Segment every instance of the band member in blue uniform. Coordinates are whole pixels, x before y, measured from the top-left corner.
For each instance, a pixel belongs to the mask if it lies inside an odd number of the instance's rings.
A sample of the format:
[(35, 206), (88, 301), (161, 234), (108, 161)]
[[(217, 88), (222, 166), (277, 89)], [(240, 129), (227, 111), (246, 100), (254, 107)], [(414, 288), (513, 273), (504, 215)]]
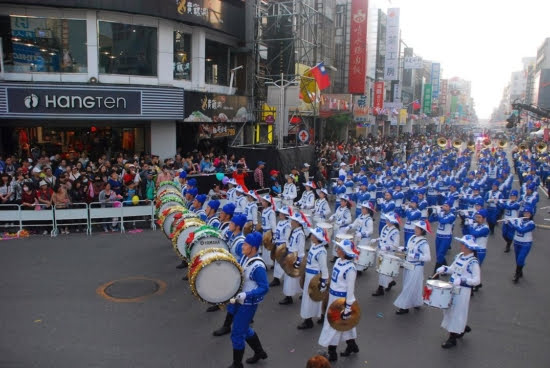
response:
[(495, 180), (492, 184), (492, 189), (487, 192), (485, 197), (485, 201), (487, 204), (487, 223), (489, 227), (491, 234), (494, 234), (494, 229), (498, 219), (500, 212), (499, 201), (503, 198), (502, 193), (498, 190), (499, 182)]
[(220, 227), (220, 221), (217, 215), (216, 216), (217, 210), (218, 210), (220, 205), (220, 201), (218, 200), (210, 200), (207, 205), (205, 212), (207, 217), (206, 216), (206, 221), (207, 225), (217, 229)]
[(535, 228), (535, 224), (532, 218), (534, 210), (531, 207), (527, 206), (523, 209), (523, 214), (524, 218), (509, 219), (508, 222), (515, 229), (514, 242), (514, 248), (516, 263), (516, 269), (513, 280), (516, 284), (519, 280), (519, 278), (523, 277), (523, 268), (525, 264), (525, 260), (531, 249), (533, 241), (532, 233)]
[(417, 208), (419, 199), (418, 200), (418, 196), (414, 195), (411, 198), (405, 210), (405, 215), (406, 221), (404, 225), (404, 243), (405, 251), (407, 248), (408, 240), (414, 235), (415, 231), (415, 227), (414, 223), (422, 218), (421, 211)]
[(442, 205), (440, 213), (433, 213), (430, 217), (430, 221), (435, 222), (439, 222), (436, 233), (436, 262), (435, 269), (447, 264), (446, 258), (446, 254), (451, 245), (454, 223), (457, 217), (451, 211), (451, 206), (455, 201), (449, 201)]
[(378, 231), (379, 229), (379, 235), (380, 235), (383, 228), (386, 224), (386, 220), (385, 215), (392, 214), (395, 210), (395, 203), (392, 199), (392, 192), (388, 190), (384, 193), (384, 198), (379, 201), (380, 209), (381, 213), (380, 215), (379, 226)]
[(254, 355), (246, 360), (246, 363), (253, 364), (257, 362), (261, 359), (267, 359), (267, 354), (264, 350), (257, 334), (250, 326), (259, 305), (269, 290), (266, 267), (258, 253), (259, 247), (262, 241), (262, 235), (258, 232), (251, 232), (245, 239), (242, 249), (243, 254), (239, 262), (243, 270), (243, 285), (242, 290), (228, 307), (228, 311), (234, 316), (231, 334), (231, 338), (233, 349), (233, 364), (228, 368), (243, 368), (242, 359), (244, 354), (245, 342), (253, 349)]
[(472, 235), (465, 235), (463, 238), (454, 238), (459, 241), (461, 246), (461, 252), (455, 258), (453, 263), (449, 266), (442, 266), (437, 269), (437, 274), (451, 274), (449, 282), (456, 288), (454, 294), (451, 305), (449, 308), (443, 310), (443, 320), (441, 326), (449, 332), (449, 338), (442, 344), (442, 348), (447, 349), (456, 346), (456, 342), (458, 338), (462, 338), (465, 332), (470, 332), (471, 328), (467, 324), (470, 298), (471, 294), (470, 289), (480, 284), (481, 276), (479, 263), (474, 253), (479, 249)]
[(504, 252), (506, 253), (510, 252), (511, 245), (513, 241), (515, 232), (514, 227), (506, 220), (510, 219), (517, 218), (519, 212), (520, 204), (517, 200), (518, 196), (518, 191), (513, 189), (510, 193), (510, 197), (508, 200), (502, 201), (498, 204), (503, 211), (504, 215), (504, 222), (502, 226), (502, 236), (505, 240), (506, 244)]

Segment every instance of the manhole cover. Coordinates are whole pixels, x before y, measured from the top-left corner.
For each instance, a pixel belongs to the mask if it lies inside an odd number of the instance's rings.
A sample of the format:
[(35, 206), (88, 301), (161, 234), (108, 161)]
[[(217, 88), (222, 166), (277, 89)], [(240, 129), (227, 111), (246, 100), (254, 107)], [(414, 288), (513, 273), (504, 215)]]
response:
[(119, 302), (137, 302), (142, 301), (147, 298), (154, 295), (163, 293), (166, 288), (166, 285), (163, 281), (159, 280), (142, 277), (132, 277), (129, 278), (111, 281), (98, 287), (96, 291), (102, 297), (109, 300)]

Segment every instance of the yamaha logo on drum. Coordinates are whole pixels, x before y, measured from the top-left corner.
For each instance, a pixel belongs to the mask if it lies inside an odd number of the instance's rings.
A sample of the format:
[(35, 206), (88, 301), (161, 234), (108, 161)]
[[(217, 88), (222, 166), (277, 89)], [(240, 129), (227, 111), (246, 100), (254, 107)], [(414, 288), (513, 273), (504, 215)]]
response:
[(207, 240), (209, 241), (204, 240), (199, 242), (201, 243), (199, 244), (204, 245), (219, 245), (220, 243), (220, 241), (218, 240)]

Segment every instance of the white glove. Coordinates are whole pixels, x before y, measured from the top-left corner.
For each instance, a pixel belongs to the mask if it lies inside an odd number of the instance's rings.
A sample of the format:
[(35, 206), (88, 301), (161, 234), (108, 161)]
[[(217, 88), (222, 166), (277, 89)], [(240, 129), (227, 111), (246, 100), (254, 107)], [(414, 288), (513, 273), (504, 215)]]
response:
[(453, 280), (453, 285), (456, 286), (460, 286), (461, 282), (461, 279), (458, 278)]
[(244, 292), (239, 293), (236, 297), (236, 300), (239, 304), (243, 304), (245, 299), (246, 299), (246, 293)]
[(370, 243), (373, 244), (377, 243), (378, 241), (378, 239), (370, 239)]
[(402, 246), (398, 247), (398, 249), (400, 252), (404, 252), (405, 250), (406, 249)]
[(442, 266), (440, 267), (435, 271), (440, 274), (445, 273), (445, 266)]
[(334, 215), (329, 217), (329, 221), (333, 221), (334, 219)]

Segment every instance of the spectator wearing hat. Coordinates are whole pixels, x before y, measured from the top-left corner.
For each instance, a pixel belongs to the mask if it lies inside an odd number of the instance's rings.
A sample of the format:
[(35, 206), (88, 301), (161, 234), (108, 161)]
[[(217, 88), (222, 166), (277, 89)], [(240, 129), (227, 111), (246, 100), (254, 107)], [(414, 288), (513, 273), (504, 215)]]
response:
[(499, 207), (503, 210), (504, 220), (505, 220), (502, 225), (502, 236), (504, 239), (506, 244), (504, 252), (506, 253), (510, 252), (511, 245), (513, 241), (515, 233), (515, 228), (506, 220), (513, 219), (519, 217), (518, 215), (520, 207), (520, 203), (517, 201), (518, 195), (518, 191), (513, 189), (510, 193), (509, 199), (499, 203)]
[(233, 368), (243, 367), (242, 362), (245, 346), (245, 340), (254, 352), (254, 355), (245, 361), (249, 364), (253, 364), (268, 357), (264, 350), (257, 334), (250, 326), (258, 306), (268, 292), (269, 288), (267, 281), (267, 276), (266, 267), (258, 254), (262, 238), (260, 232), (252, 232), (245, 238), (243, 246), (243, 256), (239, 261), (243, 270), (244, 277), (243, 291), (236, 296), (236, 303), (228, 305), (228, 312), (234, 315), (231, 335), (231, 339), (233, 347)]
[[(271, 232), (272, 242), (275, 235), (276, 229), (276, 219), (275, 206), (272, 197), (268, 194), (260, 197), (262, 209), (261, 216), (261, 228), (264, 237), (268, 232)], [(263, 243), (260, 253), (264, 262), (268, 266), (273, 266), (273, 261), (271, 258), (271, 253), (265, 246)]]
[(487, 221), (491, 234), (494, 234), (494, 229), (498, 219), (500, 215), (500, 210), (499, 203), (503, 198), (502, 193), (498, 190), (499, 182), (496, 180), (494, 180), (491, 187), (491, 190), (488, 191), (485, 196), (485, 201), (487, 204), (487, 214), (488, 212)]
[(414, 234), (408, 240), (404, 249), (406, 252), (406, 262), (412, 265), (413, 269), (403, 269), (403, 286), (402, 290), (394, 304), (398, 309), (395, 314), (401, 315), (409, 312), (409, 308), (423, 306), (424, 263), (431, 261), (430, 248), (426, 235), (428, 233), (432, 233), (429, 221), (420, 220), (413, 223), (414, 229)]
[[(277, 214), (278, 213), (279, 220), (277, 224), (275, 232), (272, 240), (275, 246), (273, 252), (280, 246), (284, 244), (288, 244), (289, 239), (292, 228), (290, 222), (289, 217), (292, 213), (291, 207), (284, 206), (276, 209)], [(275, 262), (274, 266), (273, 279), (269, 286), (272, 287), (280, 285), (281, 280), (284, 276), (284, 272), (279, 262)]]
[[(288, 254), (293, 253), (297, 253), (297, 258), (294, 264), (294, 268), (299, 268), (302, 261), (304, 261), (305, 249), (305, 237), (304, 226), (309, 226), (309, 225), (301, 213), (293, 213), (290, 217), (292, 230), (290, 236), (287, 246), (287, 250)], [(300, 285), (300, 279), (296, 277), (285, 277), (283, 285), (283, 294), (286, 296), (278, 303), (281, 305), (288, 305), (293, 303), (292, 297), (296, 295), (302, 291)]]
[(454, 224), (456, 217), (452, 211), (451, 213), (451, 206), (454, 201), (447, 201), (443, 205), (438, 213), (436, 212), (432, 213), (429, 219), (432, 222), (440, 222), (436, 232), (436, 242), (435, 246), (436, 250), (436, 263), (434, 271), (443, 265), (447, 265), (446, 256), (447, 252), (451, 246)]
[(287, 205), (292, 205), (294, 201), (297, 196), (297, 189), (292, 175), (285, 175), (287, 182), (284, 186), (283, 192), (282, 195), (283, 199), (283, 203)]
[(217, 215), (216, 216), (219, 206), (220, 208), (220, 201), (218, 200), (210, 200), (207, 205), (206, 210), (205, 208), (206, 219), (205, 221), (207, 225), (212, 227), (216, 229), (219, 229), (221, 223)]
[(198, 194), (194, 199), (191, 206), (190, 210), (199, 216), (202, 221), (206, 221), (207, 219), (207, 215), (204, 209), (203, 210), (203, 206), (207, 198), (205, 194)]
[(257, 161), (257, 166), (254, 172), (254, 180), (256, 189), (262, 189), (265, 187), (264, 184), (264, 177), (263, 170), (265, 166), (265, 162), (263, 161)]
[[(340, 205), (333, 215), (332, 214), (329, 218), (330, 221), (334, 221), (335, 229), (335, 234), (341, 231), (345, 231), (346, 227), (352, 223), (352, 217), (350, 209), (352, 202), (350, 198), (347, 194), (342, 194), (339, 198)], [(336, 246), (333, 246), (332, 255), (333, 257), (332, 262), (334, 262), (338, 256), (336, 252)]]
[(479, 263), (475, 253), (478, 248), (474, 238), (466, 234), (463, 238), (454, 238), (459, 241), (461, 253), (456, 256), (453, 262), (450, 266), (440, 266), (437, 270), (437, 274), (451, 274), (450, 281), (460, 292), (454, 293), (453, 300), (450, 307), (443, 310), (443, 320), (440, 326), (449, 332), (449, 338), (442, 344), (442, 348), (446, 349), (454, 347), (458, 338), (462, 338), (464, 334), (470, 332), (471, 328), (467, 325), (469, 305), (471, 294), (468, 290), (480, 284), (481, 275)]
[(313, 217), (320, 219), (325, 220), (329, 218), (331, 214), (331, 210), (329, 204), (327, 200), (328, 192), (326, 188), (315, 189), (319, 198), (315, 202), (314, 210), (313, 213)]
[(270, 171), (269, 183), (269, 187), (271, 191), (271, 194), (275, 196), (281, 194), (282, 190), (282, 188), (279, 182), (279, 171), (273, 169), (273, 170)]
[(326, 290), (329, 276), (327, 264), (327, 252), (324, 246), (328, 246), (329, 240), (325, 230), (318, 227), (311, 231), (311, 246), (308, 252), (300, 312), (300, 316), (304, 321), (296, 328), (301, 329), (309, 329), (314, 327), (312, 318), (320, 318), (317, 323), (323, 323), (322, 301), (313, 301), (309, 295), (309, 286), (311, 281), (316, 275), (320, 274), (320, 279), (319, 290), (322, 291)]
[(514, 237), (514, 249), (516, 265), (515, 273), (512, 282), (517, 283), (522, 276), (523, 278), (523, 269), (525, 265), (525, 261), (531, 249), (533, 238), (532, 233), (536, 227), (533, 218), (533, 211), (532, 207), (526, 206), (523, 210), (523, 218), (506, 219), (507, 221), (513, 228), (515, 232)]
[[(398, 216), (394, 213), (384, 214), (385, 219), (386, 219), (384, 227), (380, 234), (380, 238), (371, 240), (371, 242), (378, 242), (378, 251), (379, 255), (388, 254), (392, 254), (399, 249), (400, 243), (400, 235), (399, 231), (400, 221)], [(385, 295), (385, 291), (390, 291), (392, 287), (396, 285), (396, 283), (392, 277), (381, 274), (379, 274), (378, 287), (376, 291), (371, 295), (376, 297)]]
[(305, 190), (302, 194), (301, 198), (298, 202), (294, 203), (302, 210), (306, 210), (310, 211), (314, 209), (315, 205), (315, 195), (313, 191), (314, 187), (314, 186), (313, 182), (306, 182), (302, 184), (305, 188)]

